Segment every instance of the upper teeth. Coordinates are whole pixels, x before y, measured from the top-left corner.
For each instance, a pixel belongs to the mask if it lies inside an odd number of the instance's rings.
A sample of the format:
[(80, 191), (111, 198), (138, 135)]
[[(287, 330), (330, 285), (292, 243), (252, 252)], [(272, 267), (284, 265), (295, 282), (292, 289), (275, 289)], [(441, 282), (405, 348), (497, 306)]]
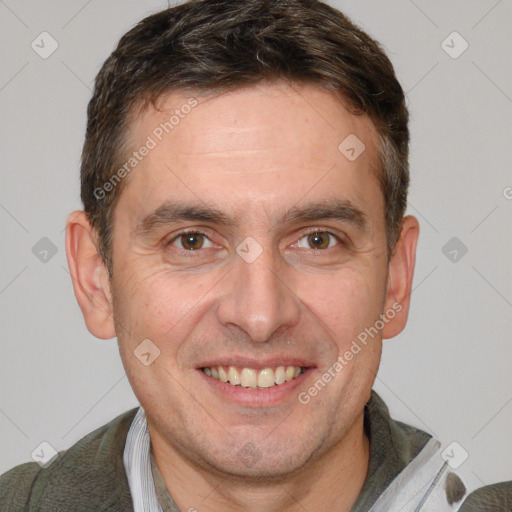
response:
[(243, 387), (258, 388), (266, 388), (281, 384), (299, 376), (303, 372), (303, 367), (289, 366), (281, 366), (274, 368), (265, 368), (259, 371), (251, 368), (245, 368), (240, 369), (232, 366), (227, 367), (219, 366), (207, 367), (202, 368), (205, 374), (223, 382), (227, 382), (233, 385), (238, 385)]

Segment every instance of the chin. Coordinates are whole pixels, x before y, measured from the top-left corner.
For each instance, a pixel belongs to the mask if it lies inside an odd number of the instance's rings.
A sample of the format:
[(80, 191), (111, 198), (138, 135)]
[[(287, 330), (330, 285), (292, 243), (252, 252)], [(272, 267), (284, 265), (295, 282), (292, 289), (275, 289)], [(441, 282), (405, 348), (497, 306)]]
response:
[[(250, 480), (255, 481), (281, 482), (286, 480), (301, 471), (320, 455), (321, 446), (301, 445), (293, 442), (292, 438), (288, 436), (288, 441), (283, 441), (278, 447), (276, 442), (272, 443), (266, 443), (264, 447), (258, 449), (258, 444), (248, 441), (241, 444), (237, 442), (237, 448), (232, 448), (236, 456), (226, 457), (226, 449), (219, 447), (219, 451), (203, 454), (205, 464), (211, 470), (224, 475), (228, 475), (232, 478), (246, 481)], [(320, 445), (324, 444), (320, 440)]]

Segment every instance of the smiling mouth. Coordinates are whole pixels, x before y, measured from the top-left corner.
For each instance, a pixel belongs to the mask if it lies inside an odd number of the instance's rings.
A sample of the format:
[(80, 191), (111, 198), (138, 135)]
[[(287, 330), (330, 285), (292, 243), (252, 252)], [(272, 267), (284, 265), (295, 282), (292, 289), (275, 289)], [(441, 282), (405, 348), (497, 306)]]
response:
[(214, 366), (212, 367), (204, 367), (200, 369), (208, 376), (234, 386), (257, 389), (264, 389), (279, 386), (296, 378), (306, 371), (307, 367), (291, 366), (279, 366), (274, 368), (269, 367), (258, 370), (251, 368), (240, 368), (232, 366)]

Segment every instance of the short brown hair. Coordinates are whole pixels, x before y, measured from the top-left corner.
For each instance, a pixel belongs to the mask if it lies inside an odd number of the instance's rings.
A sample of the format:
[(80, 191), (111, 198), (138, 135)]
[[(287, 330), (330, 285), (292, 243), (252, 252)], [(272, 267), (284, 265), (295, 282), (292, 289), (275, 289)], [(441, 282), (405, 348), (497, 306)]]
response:
[(408, 113), (402, 88), (396, 78), (392, 65), (379, 44), (356, 26), (340, 11), (318, 0), (191, 0), (147, 17), (122, 37), (114, 51), (105, 62), (96, 78), (93, 96), (88, 106), (88, 120), (81, 167), (81, 196), (87, 216), (98, 233), (100, 253), (108, 269), (112, 271), (111, 251), (113, 211), (122, 189), (122, 182), (98, 199), (98, 192), (121, 164), (130, 117), (136, 105), (153, 103), (162, 95), (173, 90), (219, 92), (267, 81), (283, 80), (298, 83), (311, 83), (337, 94), (354, 114), (368, 114), (380, 137), (380, 181), (385, 203), (386, 235), (389, 259), (398, 238), (406, 206), (409, 180), (408, 159)]

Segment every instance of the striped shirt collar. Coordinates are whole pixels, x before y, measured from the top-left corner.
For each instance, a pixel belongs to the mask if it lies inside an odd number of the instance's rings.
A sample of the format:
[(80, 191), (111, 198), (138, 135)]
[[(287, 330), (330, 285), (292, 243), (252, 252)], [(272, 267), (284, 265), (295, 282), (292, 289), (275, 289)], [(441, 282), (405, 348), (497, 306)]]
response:
[(142, 407), (140, 407), (132, 423), (128, 433), (124, 451), (123, 459), (133, 502), (134, 512), (163, 512), (159, 503), (151, 470), (150, 457), (150, 439), (145, 412)]

